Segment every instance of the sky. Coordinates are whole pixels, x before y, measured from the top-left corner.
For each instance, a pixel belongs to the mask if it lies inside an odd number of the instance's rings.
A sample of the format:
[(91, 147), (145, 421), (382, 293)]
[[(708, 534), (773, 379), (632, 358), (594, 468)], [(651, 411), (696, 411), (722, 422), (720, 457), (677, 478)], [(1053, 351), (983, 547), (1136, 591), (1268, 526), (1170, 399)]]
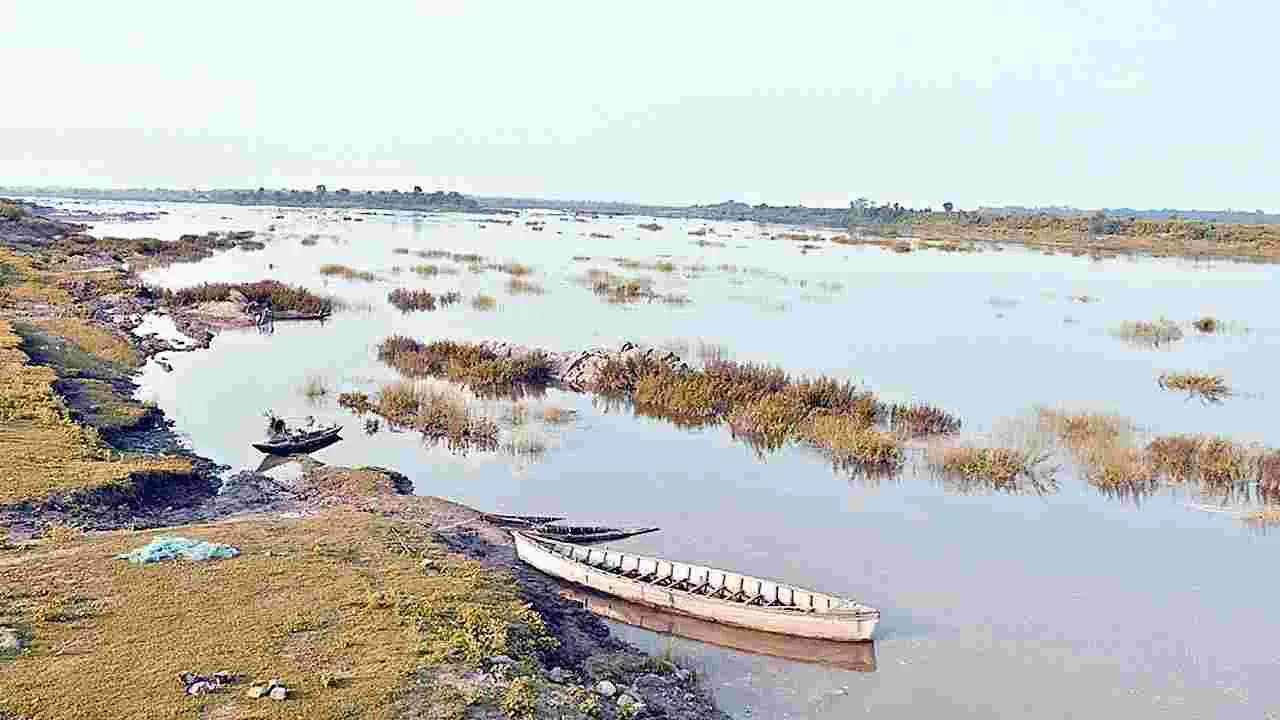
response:
[(858, 196), (915, 206), (1066, 205), (1085, 207), (1280, 209), (1280, 152), (1274, 28), (1280, 25), (1280, 4), (1250, 0), (1104, 1), (896, 0), (889, 2), (541, 2), (476, 1), (331, 3), (270, 1), (80, 3), (0, 1), (0, 70), (8, 81), (0, 106), (0, 184), (94, 187), (306, 187), (453, 190), (475, 194), (682, 204), (725, 201), (844, 206)]

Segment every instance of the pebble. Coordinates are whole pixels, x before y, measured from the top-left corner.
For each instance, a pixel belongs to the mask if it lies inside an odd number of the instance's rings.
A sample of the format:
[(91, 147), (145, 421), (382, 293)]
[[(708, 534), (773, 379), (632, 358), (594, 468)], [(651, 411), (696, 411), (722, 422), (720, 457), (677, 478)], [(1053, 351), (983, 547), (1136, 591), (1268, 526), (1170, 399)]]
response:
[(615, 684), (608, 680), (603, 680), (595, 685), (595, 691), (599, 694), (605, 697), (611, 697), (618, 692)]
[(288, 694), (287, 688), (283, 686), (277, 685), (270, 690), (269, 695), (270, 699), (278, 701), (282, 701), (286, 699)]
[(687, 682), (693, 675), (692, 671), (682, 668), (676, 668), (674, 674), (677, 680), (682, 683)]
[(490, 665), (494, 666), (501, 665), (512, 665), (516, 663), (511, 657), (504, 655), (498, 655), (487, 658), (486, 662)]
[(552, 683), (563, 684), (573, 680), (573, 673), (557, 666), (548, 672), (548, 678)]
[(249, 688), (246, 694), (249, 698), (257, 699), (267, 694), (268, 690), (267, 686), (255, 685)]

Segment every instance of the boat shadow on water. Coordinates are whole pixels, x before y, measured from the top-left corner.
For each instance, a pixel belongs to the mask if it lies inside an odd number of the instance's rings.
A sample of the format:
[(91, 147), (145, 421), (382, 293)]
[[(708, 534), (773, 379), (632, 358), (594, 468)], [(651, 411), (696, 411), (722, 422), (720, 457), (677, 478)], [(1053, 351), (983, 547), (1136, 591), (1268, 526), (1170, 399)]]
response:
[(560, 592), (561, 596), (600, 617), (664, 635), (676, 636), (727, 649), (858, 672), (874, 672), (876, 668), (875, 642), (842, 642), (790, 636), (735, 627), (676, 613), (670, 613), (577, 587), (565, 587)]

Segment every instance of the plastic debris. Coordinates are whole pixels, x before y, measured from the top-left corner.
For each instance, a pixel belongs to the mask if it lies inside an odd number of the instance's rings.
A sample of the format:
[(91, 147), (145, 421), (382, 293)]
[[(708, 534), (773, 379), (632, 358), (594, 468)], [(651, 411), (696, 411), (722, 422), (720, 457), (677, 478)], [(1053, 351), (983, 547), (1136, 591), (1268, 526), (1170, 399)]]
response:
[(126, 553), (119, 554), (114, 558), (127, 560), (132, 564), (148, 564), (171, 559), (181, 558), (194, 561), (204, 561), (214, 559), (229, 559), (239, 555), (239, 550), (228, 545), (171, 536), (164, 536), (156, 538), (146, 545)]
[(187, 671), (180, 674), (178, 679), (184, 685), (185, 693), (190, 696), (197, 696), (211, 693), (220, 690), (223, 686), (236, 682), (236, 677), (226, 672), (216, 672), (208, 676), (203, 676)]
[(249, 698), (258, 699), (265, 697), (277, 701), (282, 701), (287, 699), (290, 691), (278, 678), (272, 678), (268, 684), (253, 684), (246, 693)]

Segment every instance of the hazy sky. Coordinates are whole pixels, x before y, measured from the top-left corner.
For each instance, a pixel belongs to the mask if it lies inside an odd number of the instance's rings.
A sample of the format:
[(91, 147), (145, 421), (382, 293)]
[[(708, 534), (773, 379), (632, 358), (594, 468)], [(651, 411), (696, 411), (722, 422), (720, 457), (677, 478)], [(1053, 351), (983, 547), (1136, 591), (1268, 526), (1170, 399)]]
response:
[(1094, 1), (896, 0), (889, 2), (469, 2), (130, 2), (61, 3), (48, 0), (0, 0), (0, 62), (6, 86), (0, 104), (0, 184), (201, 187), (305, 186), (452, 189), (471, 193), (683, 203), (725, 201), (843, 205), (861, 195), (913, 205), (1068, 204), (1086, 206), (1280, 209), (1280, 150), (1276, 90), (1280, 4), (1256, 0)]

